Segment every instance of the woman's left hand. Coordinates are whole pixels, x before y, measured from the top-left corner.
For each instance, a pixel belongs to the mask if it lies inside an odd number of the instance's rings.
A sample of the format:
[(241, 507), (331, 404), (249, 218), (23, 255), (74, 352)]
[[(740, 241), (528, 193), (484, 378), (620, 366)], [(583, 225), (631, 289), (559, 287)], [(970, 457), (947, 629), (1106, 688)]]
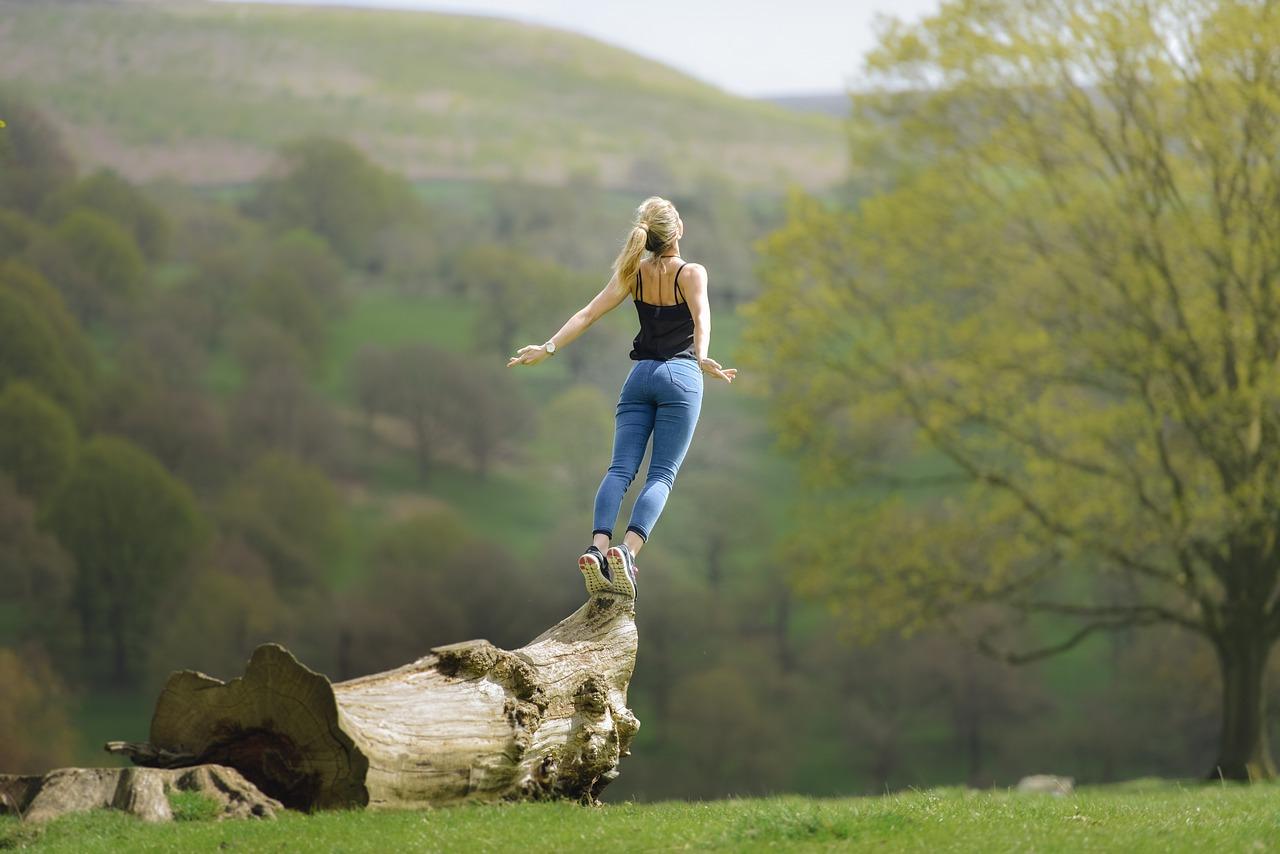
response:
[(535, 365), (549, 357), (550, 355), (545, 349), (544, 345), (527, 345), (517, 350), (517, 355), (512, 357), (507, 364), (507, 368), (518, 365)]
[(736, 378), (737, 372), (737, 368), (723, 368), (716, 360), (709, 357), (706, 357), (699, 361), (700, 367), (703, 372), (717, 378), (722, 379), (730, 383)]

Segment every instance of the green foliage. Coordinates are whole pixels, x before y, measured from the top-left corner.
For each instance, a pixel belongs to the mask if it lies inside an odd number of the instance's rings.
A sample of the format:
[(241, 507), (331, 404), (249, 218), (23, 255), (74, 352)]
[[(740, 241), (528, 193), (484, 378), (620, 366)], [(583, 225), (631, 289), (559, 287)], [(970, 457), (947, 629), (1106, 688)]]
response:
[(544, 628), (545, 615), (573, 606), (564, 596), (565, 588), (542, 585), (524, 561), (516, 559), (489, 538), (471, 533), (456, 513), (444, 507), (419, 511), (386, 525), (369, 549), (367, 577), (346, 599), (343, 631), (348, 641), (347, 662), (352, 674), (384, 671), (421, 655), (421, 651), (463, 637), (484, 636), (503, 646), (522, 645)]
[(187, 582), (181, 589), (173, 591), (163, 609), (170, 617), (157, 630), (157, 640), (150, 652), (150, 672), (159, 680), (176, 668), (188, 668), (230, 679), (243, 672), (244, 664), (255, 647), (266, 642), (292, 643), (294, 614), (277, 590), (267, 560), (243, 539), (232, 536), (219, 538), (199, 557)]
[(324, 472), (287, 453), (268, 452), (261, 455), (228, 489), (222, 499), (220, 515), (223, 529), (241, 537), (265, 558), (275, 584), (282, 590), (295, 593), (302, 589), (323, 585), (329, 565), (344, 550), (348, 535), (341, 497)]
[(6, 126), (0, 129), (0, 208), (15, 208), (28, 214), (35, 214), (45, 197), (71, 181), (75, 174), (75, 167), (51, 122), (24, 97), (8, 85), (0, 90), (0, 115)]
[(30, 649), (21, 650), (0, 646), (0, 683), (6, 687), (0, 695), (0, 766), (12, 770), (5, 773), (44, 773), (51, 767), (61, 767), (69, 761), (74, 735), (66, 714), (67, 688), (45, 657)]
[(8, 258), (19, 255), (35, 241), (40, 232), (40, 225), (17, 210), (0, 209), (0, 259)]
[(26, 381), (17, 380), (9, 383), (0, 390), (0, 469), (12, 475), (20, 492), (38, 502), (50, 496), (70, 469), (76, 452), (77, 436), (73, 421), (63, 408)]
[(36, 306), (7, 287), (0, 287), (0, 386), (14, 380), (26, 380), (60, 403), (73, 414), (78, 415), (84, 410), (86, 392), (83, 380), (72, 365), (56, 332)]
[(245, 204), (246, 210), (280, 228), (303, 228), (322, 236), (349, 265), (376, 272), (384, 263), (380, 241), (384, 232), (395, 224), (416, 219), (422, 211), (416, 195), (401, 176), (384, 171), (350, 143), (330, 137), (309, 137), (289, 143), (280, 152), (275, 176), (259, 182), (255, 196)]
[[(892, 29), (875, 59), (879, 73), (914, 80), (947, 79), (907, 104), (894, 94), (861, 99), (860, 127), (878, 146), (897, 181), (850, 212), (795, 198), (788, 225), (768, 242), (768, 292), (755, 308), (750, 340), (778, 392), (778, 422), (826, 488), (813, 508), (815, 561), (804, 586), (839, 599), (868, 631), (930, 620), (959, 602), (996, 597), (1028, 608), (1049, 601), (1106, 625), (1160, 617), (1220, 635), (1235, 576), (1267, 587), (1280, 562), (1255, 536), (1280, 521), (1277, 482), (1280, 386), (1274, 354), (1280, 347), (1270, 316), (1280, 310), (1265, 271), (1280, 251), (1261, 235), (1280, 225), (1280, 209), (1251, 153), (1280, 142), (1280, 128), (1248, 124), (1280, 94), (1271, 76), (1250, 83), (1231, 78), (1223, 65), (1279, 22), (1250, 5), (1204, 6), (1205, 28), (1155, 14), (1168, 4), (1096, 3), (1068, 16), (1042, 4), (958, 4), (916, 28)], [(858, 488), (882, 481), (923, 447), (944, 458), (932, 471), (968, 485), (929, 498), (909, 490), (892, 501), (874, 501)], [(1101, 580), (1119, 574), (1133, 580), (1129, 594), (1104, 591)], [(1069, 591), (1052, 582), (1091, 569), (1094, 579)], [(1188, 55), (1161, 54), (1166, 37), (1185, 38)], [(1218, 178), (1229, 167), (1241, 182), (1228, 190)]]
[[(818, 483), (803, 538), (801, 588), (829, 600), (866, 633), (933, 623), (976, 601), (1002, 605), (1008, 623), (983, 625), (974, 635), (998, 652), (1031, 645), (1028, 614), (1077, 619), (1078, 625), (1028, 657), (1060, 651), (1097, 632), (1165, 621), (1201, 634), (1217, 647), (1228, 683), (1221, 761), (1228, 774), (1274, 773), (1260, 732), (1262, 663), (1280, 630), (1280, 610), (1270, 593), (1280, 581), (1280, 559), (1271, 534), (1280, 523), (1280, 301), (1269, 273), (1280, 265), (1280, 205), (1272, 188), (1271, 154), (1280, 144), (1280, 126), (1266, 118), (1280, 101), (1280, 60), (1253, 47), (1280, 37), (1280, 18), (1259, 4), (1114, 3), (953, 3), (919, 25), (890, 27), (871, 64), (882, 82), (918, 86), (910, 99), (898, 91), (859, 98), (854, 137), (884, 158), (888, 181), (854, 210), (830, 209), (813, 200), (794, 198), (788, 225), (766, 245), (768, 291), (754, 308), (750, 354), (773, 383), (778, 422)], [(932, 469), (906, 467), (932, 452)]]
[(548, 402), (540, 409), (538, 437), (539, 453), (543, 460), (567, 485), (574, 495), (583, 496), (593, 493), (603, 474), (611, 453), (616, 401), (593, 386), (580, 384), (570, 387)]
[(37, 512), (34, 503), (18, 493), (10, 477), (0, 474), (0, 590), (4, 590), (3, 603), (14, 611), (10, 614), (0, 611), (0, 645), (21, 644), (33, 655), (43, 651), (61, 667), (69, 665), (78, 649), (78, 632), (73, 619), (70, 599), (76, 571), (74, 560), (54, 538), (37, 528)]
[(84, 662), (93, 675), (107, 674), (125, 686), (137, 679), (153, 629), (154, 607), (168, 587), (182, 577), (189, 559), (208, 537), (208, 526), (188, 486), (171, 476), (156, 459), (125, 439), (101, 434), (84, 442), (72, 471), (52, 498), (42, 523), (77, 559), (75, 604), (84, 632)]
[(147, 271), (144, 257), (128, 231), (103, 215), (86, 209), (75, 209), (68, 214), (29, 252), (34, 264), (57, 286), (80, 321), (86, 324), (103, 321), (108, 313), (122, 311), (142, 294)]
[(96, 372), (96, 357), (78, 322), (68, 309), (62, 296), (50, 282), (34, 269), (22, 261), (11, 259), (0, 264), (0, 289), (8, 289), (20, 295), (36, 308), (55, 334), (67, 359), (86, 384), (92, 385)]
[(64, 187), (45, 200), (40, 210), (41, 219), (55, 224), (76, 209), (92, 210), (126, 229), (147, 258), (154, 261), (164, 257), (169, 240), (169, 223), (162, 210), (139, 190), (113, 170), (101, 167), (92, 174)]
[(474, 335), (477, 345), (497, 357), (510, 357), (517, 345), (516, 336), (521, 333), (541, 335), (540, 343), (553, 333), (566, 314), (586, 304), (596, 293), (590, 289), (596, 277), (587, 278), (554, 264), (536, 259), (525, 252), (494, 244), (481, 244), (465, 249), (455, 261), (453, 277), (457, 291), (483, 304), (485, 310), (477, 318)]
[(341, 290), (343, 267), (323, 239), (300, 229), (295, 229), (274, 240), (268, 250), (262, 269), (249, 289), (247, 303), (250, 310), (270, 321), (294, 337), (306, 352), (312, 365), (322, 365), (326, 355), (332, 323), (342, 307)]

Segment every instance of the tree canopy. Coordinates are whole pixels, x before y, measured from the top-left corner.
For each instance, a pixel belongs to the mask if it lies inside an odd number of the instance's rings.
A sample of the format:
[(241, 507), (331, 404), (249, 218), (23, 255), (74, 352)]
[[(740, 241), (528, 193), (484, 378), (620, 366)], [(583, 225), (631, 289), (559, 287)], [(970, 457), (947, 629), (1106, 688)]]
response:
[[(766, 245), (766, 294), (755, 306), (749, 339), (773, 385), (778, 421), (822, 488), (803, 539), (802, 589), (827, 595), (865, 629), (910, 629), (952, 617), (967, 603), (998, 603), (1007, 619), (985, 626), (975, 639), (993, 652), (1023, 660), (1067, 649), (1098, 631), (1169, 622), (1207, 639), (1218, 653), (1223, 679), (1223, 725), (1218, 770), (1240, 778), (1274, 775), (1263, 725), (1262, 672), (1280, 628), (1280, 324), (1280, 192), (1280, 55), (1280, 10), (1267, 3), (1093, 0), (957, 0), (918, 25), (891, 24), (867, 66), (876, 90), (855, 99), (854, 156), (878, 165), (878, 181), (856, 206), (838, 209), (796, 196), (787, 226)], [(1075, 620), (1074, 628), (1037, 646), (1049, 625), (1036, 616)]]

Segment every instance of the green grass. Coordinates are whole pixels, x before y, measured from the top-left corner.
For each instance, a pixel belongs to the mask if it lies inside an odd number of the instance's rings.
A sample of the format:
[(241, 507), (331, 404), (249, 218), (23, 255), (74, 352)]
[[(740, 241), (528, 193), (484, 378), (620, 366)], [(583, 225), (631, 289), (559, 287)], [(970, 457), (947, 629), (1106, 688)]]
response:
[(214, 822), (190, 821), (168, 825), (146, 825), (125, 814), (104, 812), (63, 818), (41, 829), (22, 827), (13, 818), (0, 823), (0, 847), (23, 847), (34, 842), (46, 851), (104, 852), (181, 851), (539, 851), (800, 850), (855, 850), (1011, 852), (1016, 851), (1272, 851), (1280, 849), (1280, 804), (1275, 786), (1182, 785), (1150, 782), (1135, 785), (1091, 788), (1065, 798), (997, 791), (943, 789), (857, 799), (814, 799), (791, 796), (699, 802), (624, 803), (592, 809), (564, 803), (473, 806), (417, 811), (288, 814), (275, 821)]

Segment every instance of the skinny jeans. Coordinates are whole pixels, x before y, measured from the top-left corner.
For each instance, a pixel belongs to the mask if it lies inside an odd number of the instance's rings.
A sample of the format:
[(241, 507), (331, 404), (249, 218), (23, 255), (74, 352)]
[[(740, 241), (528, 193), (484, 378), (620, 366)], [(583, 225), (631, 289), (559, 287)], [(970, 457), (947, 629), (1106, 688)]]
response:
[(681, 464), (689, 447), (700, 412), (704, 387), (703, 374), (696, 360), (678, 357), (666, 360), (645, 359), (636, 361), (622, 387), (616, 410), (612, 461), (599, 487), (594, 504), (593, 534), (602, 533), (610, 537), (624, 496), (638, 471), (651, 435), (653, 446), (645, 481), (633, 506), (627, 530), (636, 532), (646, 542), (665, 505)]

